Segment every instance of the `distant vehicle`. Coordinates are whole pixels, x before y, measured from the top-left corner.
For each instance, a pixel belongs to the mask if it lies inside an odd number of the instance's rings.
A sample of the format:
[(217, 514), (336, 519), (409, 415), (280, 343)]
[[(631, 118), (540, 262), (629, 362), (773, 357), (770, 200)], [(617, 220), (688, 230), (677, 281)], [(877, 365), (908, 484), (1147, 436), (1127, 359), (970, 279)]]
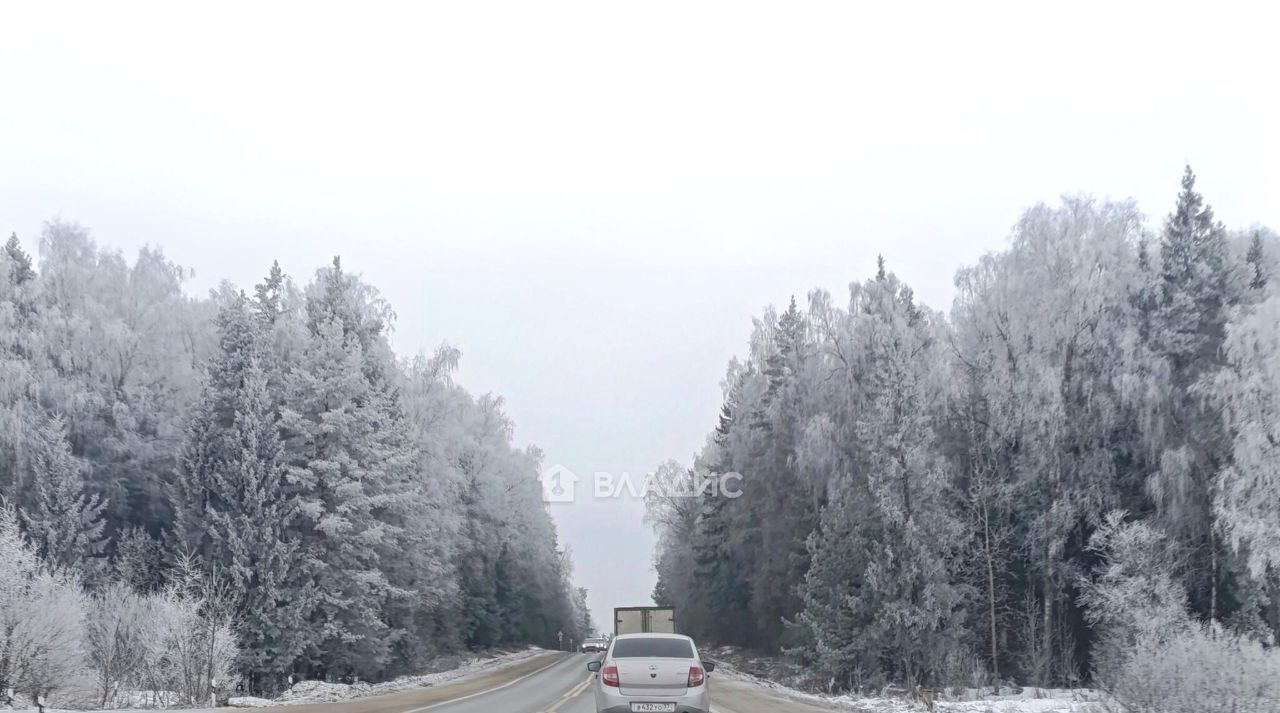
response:
[(700, 658), (692, 639), (684, 635), (648, 633), (644, 634), (621, 634), (615, 637), (602, 660), (588, 663), (588, 670), (597, 673), (594, 692), (597, 713), (709, 713), (711, 704), (706, 675), (715, 669), (714, 663)]
[(614, 609), (615, 636), (624, 634), (645, 633), (676, 633), (674, 618), (674, 608), (668, 607), (623, 607)]
[(598, 652), (606, 650), (608, 643), (604, 638), (586, 638), (580, 645), (580, 649), (582, 653), (593, 652)]

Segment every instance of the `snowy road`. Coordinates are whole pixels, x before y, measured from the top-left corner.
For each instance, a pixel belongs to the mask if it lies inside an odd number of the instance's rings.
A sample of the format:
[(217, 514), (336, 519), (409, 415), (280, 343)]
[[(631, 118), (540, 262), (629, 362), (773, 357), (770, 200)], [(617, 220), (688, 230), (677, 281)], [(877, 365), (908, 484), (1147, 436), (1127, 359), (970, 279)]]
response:
[(561, 695), (587, 678), (586, 656), (566, 653), (548, 653), (502, 669), (460, 681), (388, 695), (352, 699), (340, 702), (274, 707), (267, 709), (273, 713), (428, 713), (526, 713), (538, 713), (549, 710)]
[[(586, 664), (600, 657), (596, 655), (551, 653), (495, 672), (463, 681), (392, 695), (355, 699), (334, 703), (267, 708), (272, 713), (595, 713), (594, 702), (589, 688), (594, 676), (586, 670)], [(785, 698), (769, 690), (744, 681), (732, 680), (717, 681), (712, 674), (713, 713), (818, 713), (833, 709), (817, 707), (811, 703)]]

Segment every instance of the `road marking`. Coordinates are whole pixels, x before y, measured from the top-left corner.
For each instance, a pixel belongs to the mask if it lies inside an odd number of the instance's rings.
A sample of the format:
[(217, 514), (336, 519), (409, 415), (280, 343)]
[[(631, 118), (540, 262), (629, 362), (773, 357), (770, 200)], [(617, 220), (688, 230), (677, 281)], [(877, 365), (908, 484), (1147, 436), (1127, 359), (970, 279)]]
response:
[(405, 711), (402, 713), (421, 713), (442, 706), (453, 704), (457, 702), (488, 694), (516, 684), (571, 659), (572, 658), (560, 658), (547, 665), (506, 683), (481, 691), (456, 698)]
[(586, 689), (594, 677), (589, 675), (585, 680), (572, 688), (545, 711), (542, 713), (558, 713), (558, 708), (579, 695)]

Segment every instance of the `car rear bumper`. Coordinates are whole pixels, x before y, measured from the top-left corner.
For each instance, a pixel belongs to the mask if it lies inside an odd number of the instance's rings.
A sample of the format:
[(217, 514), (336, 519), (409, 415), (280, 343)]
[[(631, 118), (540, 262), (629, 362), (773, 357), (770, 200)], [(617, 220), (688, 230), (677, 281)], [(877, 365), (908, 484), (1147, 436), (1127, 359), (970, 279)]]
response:
[[(629, 703), (597, 709), (598, 713), (632, 713), (629, 701)], [(709, 709), (685, 705), (678, 703), (674, 713), (709, 713)]]
[(705, 685), (679, 696), (655, 696), (651, 697), (631, 696), (623, 696), (614, 689), (596, 684), (596, 704), (598, 713), (631, 713), (631, 702), (676, 703), (675, 713), (710, 713), (710, 696)]

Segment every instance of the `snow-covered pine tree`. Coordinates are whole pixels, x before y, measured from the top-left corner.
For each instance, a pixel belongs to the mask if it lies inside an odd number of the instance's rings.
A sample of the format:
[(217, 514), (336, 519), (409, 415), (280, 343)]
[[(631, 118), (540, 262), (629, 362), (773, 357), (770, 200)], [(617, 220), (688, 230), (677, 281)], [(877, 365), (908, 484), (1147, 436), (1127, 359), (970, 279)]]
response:
[(290, 531), (297, 516), (285, 479), (285, 463), (275, 405), (261, 364), (261, 327), (243, 293), (228, 294), (218, 316), (220, 349), (207, 366), (207, 382), (189, 429), (189, 440), (174, 487), (175, 555), (194, 554), (208, 575), (222, 577), (230, 586), (232, 605), (240, 623), (241, 659), (239, 664), (253, 690), (276, 690), (302, 651), (305, 613), (310, 599), (308, 587), (300, 586), (295, 566), (300, 557)]
[(192, 408), (177, 469), (167, 488), (173, 515), (171, 526), (165, 536), (166, 559), (171, 563), (181, 555), (194, 555), (205, 561), (212, 561), (213, 555), (211, 534), (207, 527), (207, 514), (214, 505), (210, 502), (213, 477), (221, 447), (221, 431), (216, 421), (211, 398), (202, 398)]
[(272, 325), (282, 316), (287, 288), (287, 280), (280, 266), (278, 261), (273, 261), (266, 277), (255, 286), (255, 296), (254, 301), (257, 314), (268, 325)]
[(317, 597), (308, 618), (315, 637), (309, 648), (308, 673), (378, 677), (388, 668), (394, 636), (384, 615), (390, 599), (405, 595), (386, 577), (393, 558), (401, 556), (404, 535), (403, 504), (410, 499), (413, 453), (392, 380), (394, 363), (385, 335), (391, 314), (375, 291), (344, 271), (336, 257), (331, 267), (320, 270), (306, 297), (307, 344), (288, 374), (288, 397), (282, 415), (291, 488), (298, 498), (302, 555)]
[(460, 504), (462, 508), (463, 520), (459, 545), (454, 555), (459, 579), (459, 603), (454, 611), (463, 641), (470, 648), (492, 647), (500, 641), (502, 634), (501, 612), (497, 599), (497, 554), (495, 536), (502, 531), (500, 523), (490, 516), (487, 507), (490, 495), (472, 457), (463, 457), (460, 463), (463, 479)]
[(3, 248), (9, 260), (10, 277), (15, 284), (23, 284), (35, 278), (36, 276), (31, 258), (22, 247), (17, 235), (13, 232)]
[(85, 493), (82, 462), (71, 454), (64, 423), (60, 417), (49, 417), (36, 429), (31, 460), (31, 492), (22, 515), (24, 526), (40, 557), (54, 566), (74, 567), (84, 572), (96, 571), (95, 563), (104, 554), (107, 542), (104, 532), (103, 514), (107, 503), (99, 496)]
[(172, 540), (169, 544), (173, 560), (182, 555), (194, 555), (210, 567), (224, 565), (226, 557), (216, 551), (221, 539), (209, 520), (210, 512), (233, 510), (235, 504), (219, 500), (224, 494), (216, 485), (217, 470), (223, 468), (229, 454), (228, 438), (236, 415), (236, 395), (242, 386), (249, 364), (256, 358), (256, 325), (250, 316), (246, 299), (240, 292), (230, 291), (219, 296), (222, 302), (217, 315), (218, 349), (205, 365), (204, 383), (200, 397), (192, 408), (177, 471), (169, 489), (173, 514)]
[(164, 549), (160, 541), (154, 538), (141, 528), (126, 529), (115, 538), (115, 550), (111, 563), (111, 571), (117, 581), (140, 593), (152, 593), (164, 585)]
[(242, 385), (236, 394), (234, 420), (222, 465), (214, 471), (214, 487), (223, 495), (218, 499), (230, 507), (210, 513), (211, 526), (217, 529), (221, 541), (216, 547), (230, 584), (237, 614), (242, 652), (240, 666), (247, 674), (252, 690), (276, 690), (301, 652), (306, 609), (312, 597), (307, 587), (298, 587), (299, 578), (294, 570), (299, 558), (297, 543), (288, 536), (297, 514), (286, 488), (284, 456), (275, 413), (265, 375), (254, 360), (247, 364)]
[(1157, 468), (1148, 481), (1148, 489), (1156, 505), (1162, 526), (1189, 556), (1184, 578), (1194, 612), (1211, 620), (1223, 617), (1224, 550), (1213, 528), (1212, 493), (1214, 476), (1230, 462), (1230, 449), (1221, 411), (1209, 407), (1199, 387), (1212, 381), (1223, 365), (1222, 350), (1232, 297), (1228, 292), (1228, 252), (1225, 231), (1195, 188), (1195, 174), (1186, 167), (1175, 209), (1167, 218), (1161, 240), (1161, 282), (1156, 314), (1155, 351), (1167, 363), (1167, 398), (1159, 408), (1163, 415), (1161, 432), (1154, 435), (1163, 446)]
[(1259, 291), (1265, 289), (1269, 278), (1267, 269), (1263, 239), (1261, 230), (1254, 230), (1246, 256), (1246, 261), (1249, 268), (1249, 285), (1251, 289)]
[(807, 538), (817, 522), (817, 498), (811, 490), (812, 481), (801, 476), (796, 463), (796, 449), (811, 405), (807, 402), (810, 359), (813, 348), (809, 338), (807, 320), (793, 298), (772, 329), (773, 350), (764, 361), (765, 390), (752, 418), (751, 445), (746, 459), (739, 467), (752, 483), (737, 504), (753, 513), (749, 523), (754, 544), (744, 549), (749, 562), (746, 573), (750, 585), (751, 611), (758, 626), (759, 643), (771, 648), (783, 643), (784, 622), (797, 614), (802, 604), (793, 587), (778, 587), (777, 582), (800, 582), (808, 566)]
[(887, 672), (881, 666), (876, 623), (876, 604), (870, 595), (866, 575), (869, 563), (869, 537), (880, 529), (879, 514), (867, 496), (865, 479), (847, 473), (831, 482), (828, 502), (822, 512), (819, 525), (809, 538), (810, 566), (799, 588), (805, 607), (796, 620), (809, 631), (815, 662), (838, 688), (857, 690), (882, 683)]
[(679, 603), (689, 614), (690, 632), (697, 637), (726, 644), (745, 645), (754, 639), (757, 626), (751, 614), (747, 562), (742, 553), (743, 539), (734, 518), (743, 517), (741, 499), (721, 496), (727, 483), (726, 476), (737, 468), (732, 455), (748, 439), (752, 420), (744, 411), (747, 391), (759, 381), (760, 373), (732, 359), (726, 373), (724, 403), (716, 430), (703, 452), (707, 477), (714, 485), (699, 495), (687, 546), (692, 566), (692, 578), (698, 585), (686, 589)]
[[(848, 492), (838, 493), (851, 524), (828, 521), (814, 539), (814, 558), (824, 560), (806, 600), (815, 607), (805, 617), (810, 623), (834, 613), (844, 636), (819, 624), (813, 635), (825, 637), (830, 660), (848, 666), (851, 651), (860, 649), (853, 662), (866, 675), (881, 673), (910, 685), (942, 680), (947, 656), (962, 652), (966, 635), (962, 608), (970, 592), (958, 572), (968, 533), (954, 505), (958, 498), (939, 446), (934, 418), (946, 386), (936, 325), (928, 312), (916, 305), (911, 291), (891, 274), (883, 273), (870, 282), (852, 286), (848, 318), (855, 322), (847, 332), (855, 337), (849, 352), (857, 363), (866, 400), (852, 428), (861, 452), (859, 476), (838, 481)], [(859, 566), (856, 610), (846, 602), (824, 600), (829, 596), (850, 596), (849, 585), (835, 580)], [(834, 675), (851, 676), (857, 668), (832, 671)]]

